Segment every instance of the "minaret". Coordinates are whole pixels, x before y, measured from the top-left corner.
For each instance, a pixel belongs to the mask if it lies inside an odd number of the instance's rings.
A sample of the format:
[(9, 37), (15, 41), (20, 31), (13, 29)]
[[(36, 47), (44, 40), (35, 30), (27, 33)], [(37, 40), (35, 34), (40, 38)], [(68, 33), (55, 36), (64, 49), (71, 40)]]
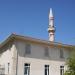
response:
[(49, 25), (48, 29), (49, 37), (49, 41), (54, 42), (55, 36), (54, 37), (55, 31), (54, 22), (54, 18), (52, 10), (52, 8), (50, 8), (49, 17)]

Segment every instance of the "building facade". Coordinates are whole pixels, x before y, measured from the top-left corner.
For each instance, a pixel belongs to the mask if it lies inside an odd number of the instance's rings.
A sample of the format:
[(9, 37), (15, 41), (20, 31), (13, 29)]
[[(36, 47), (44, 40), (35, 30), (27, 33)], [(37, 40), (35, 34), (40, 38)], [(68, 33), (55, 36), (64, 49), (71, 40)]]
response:
[(48, 30), (49, 34), (49, 41), (37, 39), (30, 37), (24, 36), (13, 34), (10, 35), (4, 42), (0, 44), (0, 75), (63, 75), (64, 72), (67, 68), (65, 64), (66, 59), (71, 55), (69, 54), (73, 51), (69, 49), (72, 47), (72, 46), (59, 43), (55, 42), (54, 41), (54, 36), (55, 30), (53, 20), (54, 22), (54, 18), (52, 13), (52, 9), (50, 9), (49, 19), (50, 19)]

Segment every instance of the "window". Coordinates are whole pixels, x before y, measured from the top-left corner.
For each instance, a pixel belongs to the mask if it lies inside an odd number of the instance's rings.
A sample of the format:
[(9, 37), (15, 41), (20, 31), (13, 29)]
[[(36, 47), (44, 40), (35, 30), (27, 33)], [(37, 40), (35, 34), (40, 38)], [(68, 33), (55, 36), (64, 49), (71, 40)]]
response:
[(26, 63), (24, 65), (24, 75), (30, 75), (30, 64)]
[(60, 66), (60, 75), (64, 75), (64, 66)]
[(60, 58), (64, 58), (64, 56), (63, 49), (60, 49)]
[(5, 75), (5, 66), (4, 65), (0, 65), (0, 75)]
[(45, 47), (44, 55), (47, 57), (49, 56), (49, 48), (47, 47)]
[(0, 54), (0, 58), (1, 56), (3, 54)]
[(45, 75), (49, 75), (49, 65), (45, 65)]
[(31, 52), (31, 45), (30, 44), (26, 44), (25, 48), (25, 52), (26, 54), (30, 54)]
[(8, 63), (8, 73), (9, 75), (9, 71), (10, 63)]

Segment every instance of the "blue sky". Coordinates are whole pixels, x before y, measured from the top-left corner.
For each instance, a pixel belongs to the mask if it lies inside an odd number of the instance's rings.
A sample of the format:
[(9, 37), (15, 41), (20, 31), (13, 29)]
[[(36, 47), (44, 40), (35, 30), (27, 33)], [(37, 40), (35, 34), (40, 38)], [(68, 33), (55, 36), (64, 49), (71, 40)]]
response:
[(48, 19), (49, 9), (51, 8), (53, 9), (54, 17), (54, 23), (56, 28), (55, 37), (55, 41), (58, 42), (64, 43), (67, 44), (71, 44), (75, 45), (75, 0), (0, 0), (0, 42), (1, 42), (12, 33), (15, 33), (20, 35), (31, 36), (31, 37), (43, 39), (48, 40), (48, 34), (47, 30), (48, 26)]

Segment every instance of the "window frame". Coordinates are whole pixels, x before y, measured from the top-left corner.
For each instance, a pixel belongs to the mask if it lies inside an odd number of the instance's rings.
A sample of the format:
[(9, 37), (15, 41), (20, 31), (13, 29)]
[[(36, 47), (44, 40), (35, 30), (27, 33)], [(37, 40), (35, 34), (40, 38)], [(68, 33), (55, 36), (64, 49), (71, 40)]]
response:
[(49, 65), (44, 65), (44, 75), (49, 75)]
[(44, 49), (44, 55), (45, 57), (49, 57), (49, 49), (50, 48), (46, 47)]
[(25, 54), (28, 54), (26, 55), (31, 54), (31, 45), (32, 44), (28, 43), (26, 44), (25, 45)]
[(60, 75), (64, 75), (64, 66), (60, 66)]
[(60, 48), (60, 58), (64, 58), (64, 52), (63, 48)]
[(24, 75), (30, 75), (30, 63), (24, 63)]
[(8, 75), (10, 71), (10, 63), (8, 63)]

